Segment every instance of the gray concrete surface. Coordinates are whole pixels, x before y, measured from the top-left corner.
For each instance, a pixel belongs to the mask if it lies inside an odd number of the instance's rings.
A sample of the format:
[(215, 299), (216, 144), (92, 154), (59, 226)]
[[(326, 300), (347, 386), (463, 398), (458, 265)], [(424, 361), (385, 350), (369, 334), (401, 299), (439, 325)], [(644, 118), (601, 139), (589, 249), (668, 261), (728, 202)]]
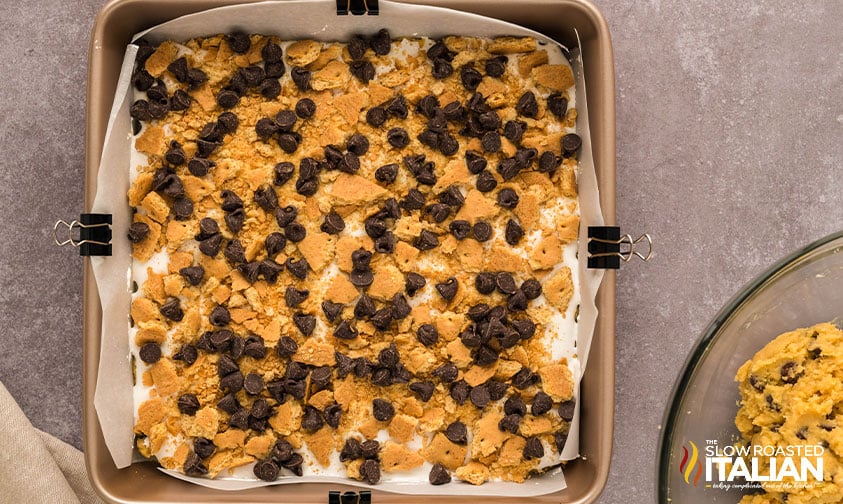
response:
[[(626, 265), (618, 276), (617, 383), (615, 446), (610, 478), (600, 503), (644, 503), (654, 501), (656, 451), (664, 407), (687, 353), (712, 316), (739, 288), (779, 258), (806, 243), (843, 228), (841, 196), (843, 160), (843, 2), (832, 0), (797, 3), (782, 1), (713, 2), (665, 1), (599, 2), (614, 37), (618, 116), (618, 221), (625, 231), (653, 233), (659, 252), (651, 263)], [(0, 119), (0, 324), (0, 377), (35, 425), (81, 448), (80, 392), (81, 382), (81, 259), (71, 251), (53, 247), (49, 230), (54, 219), (72, 217), (82, 206), (83, 138), (86, 57), (90, 26), (103, 0), (35, 0), (22, 4), (0, 1)]]

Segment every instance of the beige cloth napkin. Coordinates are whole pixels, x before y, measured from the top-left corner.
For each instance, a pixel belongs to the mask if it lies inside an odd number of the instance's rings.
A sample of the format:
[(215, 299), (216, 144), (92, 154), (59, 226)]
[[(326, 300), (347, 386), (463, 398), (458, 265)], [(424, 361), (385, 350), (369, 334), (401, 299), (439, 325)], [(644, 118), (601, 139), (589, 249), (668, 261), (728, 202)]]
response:
[(4, 385), (0, 382), (0, 490), (0, 501), (12, 503), (70, 503), (97, 504), (102, 502), (94, 492), (88, 480), (82, 453), (70, 445), (33, 427)]

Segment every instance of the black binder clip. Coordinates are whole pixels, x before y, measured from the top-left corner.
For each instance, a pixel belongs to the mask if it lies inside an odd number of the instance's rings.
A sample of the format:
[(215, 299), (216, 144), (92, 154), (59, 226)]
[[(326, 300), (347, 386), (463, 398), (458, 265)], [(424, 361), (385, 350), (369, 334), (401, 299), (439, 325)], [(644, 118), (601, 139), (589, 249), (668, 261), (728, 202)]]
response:
[[(57, 221), (53, 227), (53, 235), (56, 245), (60, 246), (71, 245), (78, 248), (80, 256), (112, 256), (112, 250), (111, 242), (112, 236), (111, 223), (112, 225), (112, 214), (97, 214), (85, 213), (80, 215), (80, 219), (69, 222), (62, 220)], [(66, 238), (62, 240), (58, 236), (61, 231), (66, 232)], [(74, 239), (74, 229), (78, 229), (78, 239)]]
[(357, 492), (351, 491), (347, 491), (341, 494), (339, 491), (329, 491), (328, 500), (328, 504), (371, 504), (371, 491), (363, 491)]
[[(597, 269), (619, 269), (621, 261), (629, 262), (633, 257), (637, 257), (644, 261), (648, 261), (651, 257), (653, 252), (653, 241), (649, 234), (643, 234), (634, 240), (630, 234), (620, 235), (620, 227), (610, 226), (588, 226), (588, 268)], [(643, 242), (649, 247), (645, 255), (635, 248), (640, 247)]]
[(365, 14), (372, 15), (378, 15), (379, 10), (378, 5), (378, 0), (336, 0), (337, 10), (337, 15), (347, 15), (350, 13), (353, 15), (361, 15)]

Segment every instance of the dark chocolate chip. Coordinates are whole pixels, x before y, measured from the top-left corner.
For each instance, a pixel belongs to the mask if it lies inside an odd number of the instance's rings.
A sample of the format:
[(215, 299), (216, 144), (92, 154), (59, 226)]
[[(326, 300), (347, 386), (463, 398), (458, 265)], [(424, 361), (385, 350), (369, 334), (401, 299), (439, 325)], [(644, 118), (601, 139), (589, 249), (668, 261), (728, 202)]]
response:
[(245, 67), (239, 70), (243, 77), (248, 87), (253, 88), (259, 86), (266, 77), (263, 68), (253, 65), (251, 66)]
[(445, 433), (445, 437), (450, 441), (461, 446), (467, 444), (467, 429), (464, 423), (460, 421), (455, 421), (447, 426)]
[(386, 110), (382, 107), (373, 107), (367, 111), (366, 116), (366, 121), (370, 126), (377, 127), (381, 126), (386, 121), (387, 117)]
[(226, 413), (233, 414), (242, 409), (242, 407), (236, 397), (234, 393), (228, 393), (227, 395), (223, 396), (217, 404), (217, 407)]
[(279, 186), (284, 184), (291, 179), (295, 171), (295, 167), (292, 163), (288, 162), (281, 162), (276, 164), (274, 168), (274, 184)]
[(487, 170), (482, 170), (477, 177), (476, 184), (476, 188), (482, 193), (486, 193), (491, 191), (497, 187), (497, 181), (493, 175)]
[(200, 242), (199, 247), (200, 251), (205, 255), (212, 257), (216, 256), (219, 251), (220, 245), (221, 247), (222, 237), (219, 233), (201, 241)]
[(179, 299), (174, 297), (171, 297), (162, 305), (159, 311), (163, 315), (167, 318), (173, 321), (180, 322), (183, 318), (184, 314), (180, 306)]
[(484, 294), (491, 294), (495, 290), (496, 286), (496, 279), (494, 274), (483, 272), (485, 273), (479, 273), (475, 278), (475, 287), (479, 293)]
[(307, 336), (311, 335), (314, 329), (316, 324), (316, 320), (315, 316), (302, 313), (297, 313), (293, 315), (293, 321), (294, 323), (301, 333)]
[(395, 410), (392, 404), (388, 401), (380, 398), (373, 399), (373, 416), (379, 421), (385, 422), (391, 420), (395, 414)]
[(193, 441), (193, 448), (195, 453), (202, 459), (210, 457), (216, 450), (216, 446), (214, 445), (213, 441), (207, 438), (201, 437), (196, 437)]
[(363, 452), (361, 444), (356, 438), (348, 438), (345, 443), (340, 453), (340, 461), (343, 462), (357, 460), (363, 458)]
[(284, 297), (286, 305), (291, 308), (296, 307), (309, 297), (309, 290), (304, 289), (300, 290), (292, 286), (287, 286)]
[(153, 342), (148, 342), (140, 347), (139, 352), (139, 356), (142, 361), (148, 364), (152, 364), (158, 362), (161, 357), (161, 350), (158, 344)]
[(263, 379), (259, 374), (255, 373), (250, 373), (244, 377), (244, 388), (247, 393), (251, 395), (256, 395), (260, 394), (264, 387), (264, 383)]
[[(235, 372), (239, 370), (239, 367), (237, 363), (231, 356), (224, 354), (220, 356), (217, 367), (218, 367), (218, 373), (219, 377), (224, 377)], [(232, 339), (233, 338), (229, 338), (229, 346)], [(221, 333), (224, 331), (217, 331), (217, 333)], [(230, 331), (226, 331), (229, 335), (230, 335)]]
[(547, 109), (551, 111), (556, 117), (560, 119), (564, 119), (567, 113), (568, 101), (567, 99), (558, 93), (554, 93), (547, 97)]
[(510, 273), (506, 272), (500, 272), (495, 275), (495, 281), (498, 291), (504, 294), (513, 294), (516, 292), (517, 288), (515, 281), (513, 277)]
[(252, 262), (247, 265), (241, 264), (238, 268), (251, 283), (254, 283), (257, 279), (258, 274), (263, 275), (264, 279), (270, 284), (274, 284), (277, 280), (278, 275), (283, 271), (284, 266), (270, 259), (263, 259), (260, 263)]
[(313, 196), (318, 190), (318, 181), (314, 179), (310, 179), (298, 178), (295, 185), (296, 192), (304, 196)]
[(297, 208), (291, 205), (288, 206), (276, 208), (275, 212), (276, 222), (280, 228), (285, 228), (289, 226), (296, 218), (298, 214)]
[(472, 229), (471, 225), (468, 221), (462, 220), (453, 220), (449, 225), (449, 230), (454, 236), (457, 240), (462, 240), (468, 237)]
[(196, 347), (190, 344), (184, 344), (177, 353), (173, 355), (173, 360), (180, 360), (184, 362), (187, 366), (191, 366), (198, 358), (198, 353)]
[(449, 277), (446, 281), (436, 284), (436, 289), (439, 293), (445, 300), (449, 301), (453, 300), (456, 295), (458, 288), (458, 283), (455, 277)]
[(298, 350), (298, 345), (295, 340), (294, 340), (288, 336), (282, 336), (278, 341), (276, 348), (276, 354), (280, 357), (290, 357), (295, 354)]
[(262, 337), (251, 333), (245, 340), (244, 349), (244, 354), (256, 359), (263, 359), (266, 355), (266, 349), (264, 341)]
[(375, 70), (374, 66), (370, 61), (360, 60), (350, 62), (349, 67), (349, 72), (360, 81), (365, 84), (372, 80), (375, 76)]
[(322, 302), (321, 307), (326, 317), (329, 322), (334, 322), (338, 319), (341, 314), (343, 309), (343, 305), (339, 303), (334, 303), (330, 301), (326, 300)]
[(194, 209), (194, 204), (189, 198), (185, 197), (182, 197), (174, 199), (172, 209), (176, 220), (188, 220), (192, 216)]
[(541, 459), (544, 455), (544, 448), (542, 444), (540, 439), (536, 436), (532, 436), (527, 438), (527, 442), (523, 450), (523, 455), (526, 460), (529, 460), (534, 458)]
[(220, 142), (212, 142), (201, 139), (197, 139), (196, 143), (197, 147), (196, 155), (201, 158), (206, 158), (212, 154), (221, 144)]
[(290, 242), (297, 243), (303, 240), (306, 236), (307, 232), (303, 225), (296, 222), (293, 222), (285, 227), (285, 235)]
[(220, 327), (225, 326), (229, 324), (231, 320), (230, 314), (228, 309), (221, 305), (217, 305), (211, 312), (209, 316), (209, 320), (212, 325)]
[(432, 397), (435, 387), (434, 383), (427, 381), (422, 382), (417, 382), (409, 384), (409, 389), (413, 392), (424, 402), (428, 402)]
[(517, 150), (515, 154), (514, 159), (520, 169), (524, 169), (529, 167), (533, 162), (537, 156), (537, 150), (533, 148), (529, 148), (525, 149), (521, 149)]
[(459, 149), (459, 144), (455, 137), (454, 137), (449, 133), (442, 133), (439, 137), (439, 149), (442, 154), (449, 156), (456, 154)]
[(298, 148), (300, 141), (299, 137), (294, 133), (285, 133), (278, 135), (277, 142), (280, 148), (285, 152), (289, 154), (294, 153)]
[(301, 362), (295, 361), (291, 361), (287, 366), (285, 373), (286, 378), (294, 380), (304, 380), (307, 376), (309, 369), (307, 365)]
[(242, 54), (246, 53), (251, 46), (251, 41), (249, 35), (241, 32), (237, 32), (226, 35), (226, 40), (230, 47), (235, 53)]
[(224, 215), (224, 220), (227, 226), (232, 233), (238, 233), (242, 228), (245, 222), (245, 213), (243, 208), (238, 208)]
[(536, 328), (535, 323), (528, 319), (521, 319), (512, 322), (512, 326), (514, 330), (518, 333), (521, 339), (528, 339), (532, 337), (535, 333)]
[(303, 458), (299, 453), (294, 453), (289, 460), (280, 465), (289, 470), (294, 474), (299, 477), (303, 475), (302, 465), (303, 463)]
[(490, 110), (479, 115), (477, 120), (484, 131), (494, 131), (500, 128), (501, 124), (501, 120), (498, 114), (494, 111)]
[(392, 371), (388, 368), (378, 368), (373, 371), (371, 378), (372, 384), (379, 386), (387, 386), (393, 383)]
[(482, 366), (486, 366), (492, 364), (498, 360), (498, 355), (493, 349), (486, 345), (482, 345), (476, 350), (474, 358), (475, 364)]
[(234, 107), (239, 103), (240, 97), (235, 91), (228, 89), (223, 89), (217, 96), (217, 102), (219, 106), (225, 109), (230, 109)]
[(504, 188), (498, 192), (497, 197), (497, 204), (503, 208), (510, 209), (514, 209), (517, 205), (520, 199), (518, 195), (514, 189), (508, 188)]
[(253, 474), (261, 480), (269, 482), (275, 481), (278, 477), (279, 473), (279, 468), (273, 460), (266, 459), (268, 460), (260, 460), (256, 462), (253, 468)]
[(303, 119), (307, 119), (312, 117), (315, 113), (316, 109), (316, 104), (312, 99), (308, 98), (302, 98), (296, 103), (295, 108), (295, 112), (298, 117)]
[(391, 40), (389, 32), (385, 29), (381, 29), (370, 39), (369, 44), (375, 54), (382, 56), (389, 53), (391, 45)]
[(334, 211), (332, 209), (325, 217), (320, 227), (320, 231), (330, 234), (338, 234), (345, 229), (345, 223), (341, 216)]
[(468, 311), (467, 315), (472, 321), (477, 322), (481, 322), (487, 318), (491, 309), (489, 305), (485, 303), (482, 303), (471, 306)]
[(334, 331), (333, 336), (339, 339), (350, 340), (356, 338), (359, 334), (358, 330), (350, 325), (348, 321), (342, 320), (337, 326)]
[(278, 205), (278, 201), (277, 196), (274, 190), (271, 186), (262, 186), (255, 191), (254, 196), (254, 201), (262, 208), (267, 211), (273, 211)]
[(354, 360), (347, 356), (339, 352), (335, 352), (336, 365), (337, 369), (337, 379), (343, 379), (354, 370)]
[(437, 79), (443, 79), (448, 77), (453, 74), (454, 70), (452, 64), (448, 60), (444, 59), (437, 59), (433, 61), (432, 76)]
[(188, 456), (184, 463), (183, 468), (184, 473), (189, 476), (201, 476), (206, 475), (208, 471), (207, 467), (203, 464), (198, 455), (194, 452), (189, 455)]
[(450, 383), (457, 379), (459, 371), (453, 363), (448, 362), (436, 368), (432, 373), (435, 377), (436, 376), (446, 383)]
[(211, 333), (210, 338), (210, 343), (214, 350), (218, 352), (223, 352), (228, 350), (235, 335), (229, 330), (218, 330)]
[(147, 91), (155, 82), (155, 78), (150, 75), (145, 69), (141, 68), (137, 68), (133, 73), (132, 78), (132, 84), (140, 91)]
[(196, 348), (205, 352), (210, 353), (215, 351), (211, 342), (211, 337), (212, 333), (208, 331), (202, 333), (196, 342)]
[(372, 298), (365, 294), (362, 294), (358, 300), (355, 306), (354, 310), (354, 314), (355, 318), (359, 319), (363, 319), (367, 318), (371, 316), (375, 313), (376, 309)]
[(294, 111), (285, 109), (278, 112), (275, 117), (275, 122), (281, 132), (291, 132), (297, 120), (297, 116)]
[(368, 459), (361, 464), (359, 471), (360, 475), (367, 484), (373, 485), (379, 482), (381, 476), (379, 463), (376, 460)]
[(259, 139), (266, 141), (271, 137), (278, 131), (278, 127), (272, 119), (266, 118), (262, 118), (257, 121), (255, 128), (256, 132)]
[(353, 60), (358, 60), (363, 58), (368, 47), (368, 43), (366, 41), (363, 37), (359, 35), (354, 35), (347, 45), (348, 50), (350, 55)]
[(229, 190), (225, 190), (221, 192), (222, 201), (221, 208), (226, 212), (230, 212), (243, 207), (243, 201), (237, 194)]
[(525, 295), (528, 300), (533, 300), (539, 297), (542, 292), (542, 288), (541, 284), (538, 280), (534, 279), (528, 279), (522, 283), (521, 288)]
[(508, 59), (506, 55), (500, 55), (486, 61), (485, 66), (485, 71), (488, 76), (494, 77), (498, 77), (502, 76), (505, 72)]
[(496, 170), (501, 176), (505, 180), (509, 180), (513, 178), (520, 173), (522, 167), (517, 159), (513, 158), (505, 158), (498, 163)]
[(463, 331), (460, 335), (460, 339), (464, 346), (471, 348), (475, 348), (479, 347), (482, 343), (481, 337), (477, 333), (476, 325), (472, 324)]
[(135, 222), (129, 226), (128, 234), (127, 235), (130, 241), (134, 243), (138, 243), (144, 241), (149, 234), (150, 230), (149, 226), (145, 223), (141, 222)]
[(452, 398), (460, 405), (464, 404), (468, 397), (470, 390), (470, 386), (463, 380), (459, 380), (459, 381), (452, 383), (449, 389), (449, 393)]
[(481, 144), (485, 152), (493, 153), (498, 152), (501, 148), (501, 141), (500, 134), (496, 131), (488, 131), (482, 134), (481, 140)]
[(399, 204), (401, 208), (407, 211), (418, 210), (422, 208), (426, 200), (425, 195), (416, 189), (410, 189), (407, 195), (403, 198)]
[(238, 370), (225, 376), (221, 378), (219, 383), (222, 390), (227, 390), (235, 393), (242, 389), (243, 383), (244, 378), (241, 371)]
[(483, 157), (481, 153), (472, 150), (468, 150), (465, 155), (466, 165), (470, 173), (477, 174), (481, 172), (486, 168), (487, 164), (487, 160)]
[(532, 91), (526, 91), (519, 99), (516, 105), (516, 112), (523, 116), (531, 118), (535, 118), (538, 113), (538, 104), (535, 96)]
[(398, 95), (389, 102), (385, 108), (385, 111), (390, 115), (397, 117), (401, 119), (406, 119), (408, 115), (408, 109), (406, 99), (403, 95)]
[(574, 399), (570, 399), (561, 403), (558, 409), (558, 413), (562, 420), (569, 422), (573, 420), (575, 409), (575, 404), (576, 404)]
[(302, 258), (297, 261), (293, 260), (292, 258), (288, 258), (285, 263), (287, 270), (296, 277), (303, 280), (307, 278), (308, 271), (309, 265), (306, 259)]
[(188, 171), (193, 175), (198, 177), (202, 177), (206, 175), (210, 169), (216, 166), (215, 162), (207, 159), (201, 158), (192, 158), (188, 163)]
[(462, 122), (465, 120), (467, 113), (465, 109), (460, 102), (455, 101), (448, 104), (443, 107), (443, 112), (447, 120), (453, 122)]
[(391, 129), (387, 133), (387, 140), (391, 146), (395, 147), (400, 149), (405, 147), (410, 143), (410, 138), (406, 130), (400, 127), (396, 127)]
[(277, 62), (265, 63), (264, 68), (265, 74), (267, 78), (271, 78), (276, 79), (280, 78), (285, 74), (286, 68), (282, 60)]
[(271, 100), (279, 96), (281, 92), (281, 87), (280, 83), (277, 78), (265, 78), (260, 84), (260, 92), (263, 97), (269, 100)]
[(525, 416), (527, 410), (526, 405), (523, 400), (520, 396), (512, 396), (505, 401), (504, 406), (504, 411), (506, 415), (514, 415)]
[(321, 411), (310, 405), (305, 405), (304, 413), (303, 414), (301, 424), (302, 429), (312, 432), (320, 429), (324, 425), (324, 421)]
[(170, 100), (170, 109), (174, 111), (180, 111), (187, 110), (190, 106), (192, 99), (184, 90), (176, 90)]
[(430, 484), (435, 485), (442, 485), (451, 482), (451, 477), (446, 468), (440, 463), (437, 463), (433, 465), (429, 474), (429, 480)]
[(509, 432), (515, 435), (518, 431), (519, 427), (522, 416), (517, 414), (508, 414), (498, 422), (498, 427), (501, 432)]
[(426, 230), (422, 230), (420, 234), (413, 242), (413, 246), (418, 249), (422, 251), (426, 250), (430, 250), (436, 247), (439, 243), (438, 238), (435, 234), (430, 231)]
[(517, 245), (524, 236), (524, 230), (516, 220), (510, 219), (507, 223), (505, 230), (505, 236), (506, 242), (510, 245)]
[(485, 407), (490, 401), (490, 397), (488, 389), (485, 384), (473, 388), (469, 394), (469, 398), (476, 407), (481, 409)]
[(405, 297), (400, 293), (396, 293), (391, 300), (391, 314), (394, 320), (402, 320), (408, 316), (411, 312), (411, 308), (408, 303)]
[(325, 423), (334, 429), (337, 429), (339, 426), (342, 414), (342, 409), (341, 405), (335, 403), (326, 407), (323, 414), (325, 421)]
[(428, 129), (421, 132), (417, 137), (420, 143), (429, 147), (433, 149), (439, 149), (439, 134), (429, 129)]
[(197, 240), (202, 241), (219, 234), (220, 230), (217, 222), (210, 218), (206, 217), (201, 219), (199, 225), (199, 234), (195, 236)]
[(381, 331), (385, 331), (389, 329), (390, 326), (393, 319), (392, 316), (392, 312), (391, 308), (384, 307), (378, 310), (371, 316), (370, 321), (375, 328)]
[(230, 261), (234, 263), (241, 263), (246, 262), (245, 251), (241, 243), (238, 239), (233, 239), (229, 241), (224, 250), (224, 256)]
[(426, 284), (426, 279), (421, 275), (417, 273), (413, 272), (409, 272), (406, 276), (405, 281), (405, 289), (407, 293), (411, 297), (415, 295), (417, 291), (424, 287)]
[(546, 413), (552, 409), (553, 401), (549, 395), (539, 390), (534, 398), (533, 403), (531, 407), (531, 411), (532, 415), (538, 416)]
[(241, 358), (245, 349), (245, 339), (235, 336), (231, 339), (231, 344), (228, 350), (228, 353), (233, 359), (237, 360)]
[(472, 64), (462, 65), (460, 70), (461, 82), (466, 89), (473, 92), (479, 85), (483, 78), (479, 71), (474, 68)]
[(563, 136), (561, 140), (561, 145), (563, 157), (571, 157), (579, 150), (582, 145), (582, 140), (577, 134), (571, 133)]
[(400, 360), (400, 356), (398, 352), (397, 347), (392, 342), (388, 347), (380, 351), (378, 355), (378, 363), (382, 366), (392, 369), (396, 367)]
[(430, 324), (422, 324), (417, 330), (416, 335), (419, 342), (428, 347), (434, 345), (438, 341), (439, 337), (438, 331), (434, 325)]
[(527, 128), (527, 124), (525, 122), (517, 120), (509, 120), (504, 126), (504, 130), (503, 135), (509, 140), (514, 143), (519, 143), (525, 132)]
[(441, 223), (449, 217), (451, 212), (451, 208), (447, 204), (441, 203), (438, 203), (429, 205), (425, 208), (425, 213), (431, 217), (433, 221), (437, 223)]
[(525, 367), (518, 371), (512, 378), (512, 385), (519, 389), (524, 389), (536, 383), (538, 377), (529, 369)]
[(189, 68), (187, 76), (188, 89), (193, 90), (197, 89), (203, 85), (204, 83), (208, 81), (208, 77), (206, 73), (199, 69), (193, 68)]

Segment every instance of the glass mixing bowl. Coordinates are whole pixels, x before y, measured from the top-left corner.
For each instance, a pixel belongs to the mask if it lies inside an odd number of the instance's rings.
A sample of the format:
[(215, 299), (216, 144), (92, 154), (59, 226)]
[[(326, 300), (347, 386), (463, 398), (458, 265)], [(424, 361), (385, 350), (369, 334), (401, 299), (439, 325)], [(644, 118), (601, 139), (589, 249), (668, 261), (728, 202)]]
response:
[(665, 414), (659, 453), (658, 476), (658, 502), (686, 504), (721, 502), (737, 503), (744, 493), (754, 493), (750, 490), (716, 488), (717, 484), (709, 484), (702, 464), (706, 447), (732, 445), (740, 436), (734, 422), (740, 396), (734, 377), (739, 367), (765, 345), (781, 333), (822, 322), (839, 321), (843, 316), (843, 231), (826, 237), (811, 244), (779, 262), (746, 286), (720, 311), (705, 331), (690, 355), (676, 384)]

